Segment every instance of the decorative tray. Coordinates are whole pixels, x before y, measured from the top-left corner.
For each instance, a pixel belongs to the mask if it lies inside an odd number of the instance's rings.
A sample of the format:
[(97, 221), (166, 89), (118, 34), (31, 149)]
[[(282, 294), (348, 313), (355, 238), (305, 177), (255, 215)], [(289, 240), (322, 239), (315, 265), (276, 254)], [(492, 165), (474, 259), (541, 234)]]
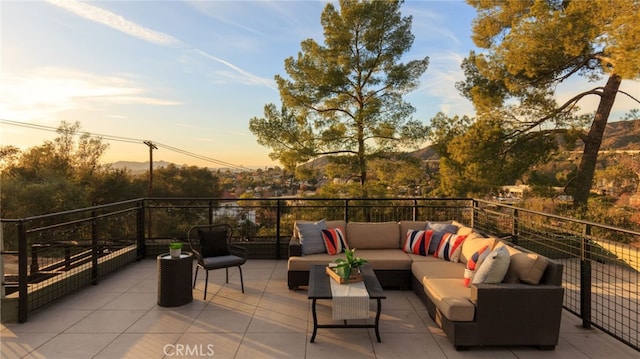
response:
[[(328, 266), (326, 268), (326, 273), (334, 280), (340, 284), (344, 284), (360, 282), (364, 280), (363, 276), (359, 273), (352, 273), (348, 279), (346, 280), (341, 277), (335, 270), (336, 269)], [(354, 271), (358, 272), (355, 268)]]

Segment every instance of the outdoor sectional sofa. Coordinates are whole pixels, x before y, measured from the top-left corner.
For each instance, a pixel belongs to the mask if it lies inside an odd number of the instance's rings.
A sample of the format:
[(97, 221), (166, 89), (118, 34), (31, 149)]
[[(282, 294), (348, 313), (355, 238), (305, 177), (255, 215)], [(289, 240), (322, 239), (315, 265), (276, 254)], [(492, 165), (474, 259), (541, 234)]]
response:
[[(317, 243), (317, 232), (324, 228), (340, 228), (349, 248), (356, 248), (356, 256), (367, 259), (384, 289), (413, 290), (425, 304), (429, 314), (444, 331), (455, 348), (459, 350), (474, 346), (536, 346), (542, 349), (553, 350), (558, 342), (564, 291), (562, 284), (562, 265), (545, 257), (514, 246), (499, 238), (483, 235), (469, 227), (456, 222), (437, 222), (413, 221), (365, 223), (364, 222), (324, 221), (316, 222), (297, 221), (289, 247), (288, 284), (290, 289), (308, 285), (309, 267), (315, 264), (324, 265), (345, 254), (330, 255)], [(415, 241), (415, 235), (426, 229), (431, 229), (422, 238), (430, 241)], [(408, 232), (412, 247), (405, 246)], [(484, 265), (479, 257), (492, 263)]]

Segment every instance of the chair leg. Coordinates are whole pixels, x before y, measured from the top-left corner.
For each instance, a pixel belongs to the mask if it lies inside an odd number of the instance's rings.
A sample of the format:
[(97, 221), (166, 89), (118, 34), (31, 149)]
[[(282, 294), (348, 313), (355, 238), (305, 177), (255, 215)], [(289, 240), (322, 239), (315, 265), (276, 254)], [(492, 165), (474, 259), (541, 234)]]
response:
[(207, 291), (208, 283), (208, 276), (209, 272), (210, 271), (206, 270), (206, 278), (204, 292), (204, 300), (206, 300)]
[(226, 283), (227, 283), (229, 282), (228, 269), (229, 268), (225, 268), (226, 274)]
[(243, 294), (244, 292), (243, 275), (241, 266), (238, 266), (240, 275), (241, 282), (241, 286), (242, 292)]
[(196, 269), (193, 282), (193, 288), (195, 288), (196, 284), (196, 283), (198, 272), (199, 267), (197, 266), (196, 265)]

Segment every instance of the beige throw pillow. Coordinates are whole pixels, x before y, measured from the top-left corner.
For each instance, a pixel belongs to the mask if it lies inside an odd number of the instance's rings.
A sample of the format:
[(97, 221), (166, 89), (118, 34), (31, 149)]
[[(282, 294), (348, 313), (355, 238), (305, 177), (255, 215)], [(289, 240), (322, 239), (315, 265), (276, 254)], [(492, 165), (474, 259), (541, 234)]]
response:
[(523, 282), (529, 284), (538, 285), (548, 264), (547, 259), (537, 254), (520, 252), (512, 254), (511, 257), (509, 269), (504, 279), (504, 282), (511, 283)]

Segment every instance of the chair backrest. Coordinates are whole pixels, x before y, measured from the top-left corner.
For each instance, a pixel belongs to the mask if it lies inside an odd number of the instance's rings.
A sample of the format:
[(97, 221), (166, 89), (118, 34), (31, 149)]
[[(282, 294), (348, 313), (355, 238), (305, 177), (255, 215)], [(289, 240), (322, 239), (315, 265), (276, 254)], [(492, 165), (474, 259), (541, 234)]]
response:
[[(204, 257), (218, 256), (228, 254), (229, 249), (228, 248), (233, 232), (233, 228), (227, 224), (213, 224), (209, 225), (196, 225), (191, 227), (188, 232), (187, 236), (190, 248), (199, 261)], [(224, 237), (225, 244), (216, 243), (211, 243), (203, 248), (202, 239), (203, 241), (203, 235), (205, 240), (213, 234), (212, 232), (222, 233), (214, 235), (216, 242), (222, 234)]]

